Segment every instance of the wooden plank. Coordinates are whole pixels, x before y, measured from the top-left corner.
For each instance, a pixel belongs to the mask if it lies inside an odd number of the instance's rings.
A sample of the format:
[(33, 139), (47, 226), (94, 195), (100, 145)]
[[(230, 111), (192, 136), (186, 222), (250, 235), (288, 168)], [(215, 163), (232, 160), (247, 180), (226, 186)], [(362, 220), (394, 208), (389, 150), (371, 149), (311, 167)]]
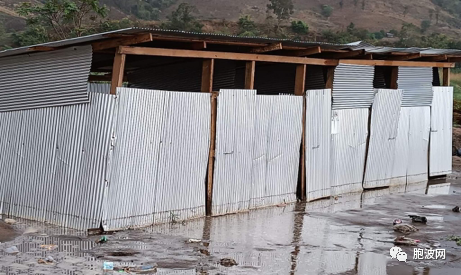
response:
[(275, 43), (267, 46), (255, 48), (250, 51), (252, 53), (262, 53), (274, 51), (279, 50), (283, 50), (282, 43)]
[(250, 90), (254, 89), (255, 71), (255, 61), (250, 61), (246, 63), (245, 78), (245, 89), (250, 89)]
[(391, 71), (390, 88), (393, 89), (398, 89), (398, 76), (399, 68), (397, 67), (393, 67), (392, 66)]
[(455, 66), (455, 64), (453, 63), (432, 62), (414, 61), (405, 61), (383, 60), (369, 60), (347, 59), (340, 59), (339, 62), (340, 63), (358, 65), (381, 66), (391, 66), (414, 67), (432, 67), (451, 68)]
[(194, 38), (174, 37), (176, 36), (153, 35), (153, 40), (162, 41), (182, 42), (185, 43), (205, 42), (208, 44), (226, 45), (233, 46), (238, 46), (257, 47), (261, 47), (266, 46), (269, 44), (267, 43), (245, 42), (226, 41), (222, 40), (204, 39)]
[(443, 86), (450, 86), (450, 77), (451, 79), (450, 72), (450, 68), (444, 68), (443, 71)]
[(128, 37), (123, 37), (110, 40), (106, 41), (96, 42), (92, 44), (93, 48), (93, 51), (98, 51), (113, 48), (115, 48), (119, 46), (124, 46), (137, 44), (141, 43), (150, 42), (154, 39), (152, 39), (152, 35), (151, 33), (147, 33), (145, 34), (139, 34), (134, 36)]
[(202, 50), (207, 48), (207, 43), (203, 41), (201, 42), (196, 42), (191, 45), (191, 49), (196, 50)]
[(294, 51), (289, 53), (288, 54), (292, 56), (307, 56), (315, 54), (318, 54), (322, 52), (321, 47), (312, 47), (307, 49)]
[(337, 66), (338, 60), (333, 60), (319, 59), (299, 57), (293, 57), (273, 55), (264, 55), (244, 53), (219, 52), (205, 51), (182, 50), (172, 49), (137, 47), (131, 47), (123, 46), (119, 48), (119, 53), (130, 55), (142, 55), (161, 56), (176, 57), (195, 58), (216, 59), (231, 60), (254, 61), (281, 63), (300, 64), (323, 65)]
[(446, 61), (448, 60), (448, 56), (446, 55), (428, 56), (423, 55), (416, 61), (426, 61), (433, 62)]
[(449, 57), (448, 60), (448, 62), (461, 62), (461, 57)]
[(26, 50), (31, 51), (52, 51), (57, 49), (53, 47), (43, 46), (32, 46), (34, 47), (30, 47)]
[(414, 54), (403, 55), (395, 56), (391, 56), (390, 55), (389, 60), (400, 60), (404, 61), (405, 60), (409, 60), (416, 59), (421, 57), (421, 54), (419, 53)]
[(294, 94), (302, 96), (305, 92), (305, 86), (306, 74), (306, 70), (307, 66), (304, 64), (300, 65), (299, 64), (296, 68), (295, 85), (295, 89)]
[(333, 89), (334, 75), (335, 67), (329, 67), (327, 70), (327, 75), (325, 88), (328, 89)]
[[(303, 104), (302, 125), (302, 137), (301, 150), (300, 165), (301, 175), (299, 191), (300, 193), (299, 199), (302, 201), (306, 201), (306, 160), (305, 162), (306, 156), (306, 147), (305, 143), (306, 137), (306, 130), (305, 126), (306, 122), (306, 108), (307, 108), (305, 95), (303, 92)], [(299, 65), (302, 66), (307, 66), (305, 65)]]
[(125, 66), (126, 56), (127, 55), (123, 54), (116, 53), (114, 59), (112, 74), (111, 87), (110, 94), (111, 94), (115, 95), (116, 93), (117, 87), (121, 87), (123, 84), (124, 70)]
[(214, 61), (214, 59), (208, 59), (203, 61), (202, 70), (202, 76), (201, 91), (210, 93), (212, 92), (213, 84)]
[(327, 55), (326, 57), (330, 59), (338, 59), (354, 57), (363, 56), (365, 55), (365, 50), (359, 50), (355, 51), (351, 51), (343, 53), (332, 53)]
[(212, 203), (213, 187), (213, 183), (214, 165), (215, 159), (216, 137), (216, 131), (217, 109), (217, 94), (212, 92), (211, 97), (211, 114), (210, 144), (208, 164), (207, 178), (206, 208), (206, 215), (211, 217), (212, 213)]

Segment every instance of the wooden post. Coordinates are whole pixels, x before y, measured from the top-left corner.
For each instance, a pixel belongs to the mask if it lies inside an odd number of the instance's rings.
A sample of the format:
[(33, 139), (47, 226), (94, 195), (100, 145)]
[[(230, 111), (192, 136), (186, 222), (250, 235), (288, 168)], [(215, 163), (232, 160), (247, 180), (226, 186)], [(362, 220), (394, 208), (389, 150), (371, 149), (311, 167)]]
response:
[(217, 93), (212, 93), (213, 85), (214, 59), (208, 59), (203, 61), (202, 74), (202, 80), (201, 91), (211, 93), (211, 110), (210, 133), (210, 144), (208, 166), (207, 176), (206, 191), (206, 215), (211, 217), (212, 213), (212, 204), (213, 182), (215, 151), (216, 128), (217, 112)]
[(255, 61), (248, 61), (250, 62), (246, 62), (245, 79), (245, 87), (243, 88), (251, 90), (254, 89), (255, 70)]
[[(300, 183), (299, 192), (300, 192), (299, 197), (300, 200), (305, 201), (306, 199), (306, 186), (305, 163), (305, 135), (306, 105), (305, 98), (303, 97), (303, 104), (302, 127), (302, 138), (301, 147), (300, 170), (300, 180), (299, 185)], [(296, 67), (295, 86), (295, 92), (294, 90), (295, 95), (299, 96), (304, 96), (305, 93), (305, 85), (307, 65), (299, 65)]]
[(207, 59), (203, 61), (202, 70), (202, 78), (201, 91), (210, 93), (212, 92), (213, 84), (214, 61), (214, 60), (215, 59)]
[(391, 76), (390, 89), (398, 89), (398, 77), (399, 67), (392, 67), (391, 70)]
[(327, 75), (325, 88), (328, 89), (333, 89), (334, 75), (335, 67), (328, 67), (327, 70)]
[(121, 87), (123, 85), (124, 71), (125, 67), (126, 55), (124, 54), (119, 54), (117, 51), (115, 54), (113, 66), (112, 75), (111, 85), (110, 94), (111, 94), (115, 95), (116, 93), (117, 87)]
[(443, 86), (450, 86), (450, 68), (443, 68)]

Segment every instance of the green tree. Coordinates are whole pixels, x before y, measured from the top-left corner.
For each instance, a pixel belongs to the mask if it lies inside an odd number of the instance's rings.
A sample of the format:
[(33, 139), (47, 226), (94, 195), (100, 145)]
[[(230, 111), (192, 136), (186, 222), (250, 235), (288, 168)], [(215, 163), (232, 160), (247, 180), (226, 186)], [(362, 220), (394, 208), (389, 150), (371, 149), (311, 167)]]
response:
[(25, 30), (21, 32), (13, 33), (11, 36), (13, 44), (13, 46), (17, 47), (26, 46), (44, 43), (50, 41), (50, 38), (47, 31), (44, 26), (34, 25), (29, 25), (31, 26), (27, 26)]
[(252, 20), (250, 15), (244, 15), (239, 18), (238, 25), (239, 29), (238, 34), (240, 36), (257, 36), (258, 34), (258, 30), (257, 30), (255, 22)]
[(427, 20), (423, 20), (421, 23), (421, 27), (422, 33), (424, 33), (429, 29), (431, 25), (431, 21)]
[(267, 6), (268, 11), (272, 11), (276, 16), (278, 21), (277, 27), (279, 28), (280, 25), (282, 21), (286, 21), (290, 19), (291, 16), (294, 12), (294, 6), (292, 0), (269, 0), (270, 2)]
[(292, 21), (291, 24), (291, 28), (294, 33), (301, 34), (308, 34), (309, 28), (308, 24), (302, 21), (298, 20), (299, 21)]
[(343, 9), (344, 3), (344, 1), (342, 0), (339, 2), (340, 9)]
[(355, 28), (355, 24), (352, 22), (348, 25), (347, 30), (347, 32), (352, 34), (354, 32)]
[[(28, 31), (33, 32), (38, 31), (40, 26), (46, 30), (50, 39), (64, 39), (82, 35), (88, 27), (95, 24), (96, 19), (106, 17), (107, 13), (107, 6), (101, 6), (98, 0), (46, 0), (42, 3), (38, 4), (28, 2), (24, 2), (20, 4), (17, 10), (20, 15), (26, 18), (27, 26), (32, 27)], [(40, 33), (39, 37), (43, 34)]]
[(362, 0), (362, 10), (365, 10), (365, 0)]
[(333, 8), (331, 6), (327, 5), (322, 5), (322, 15), (328, 18), (330, 17), (333, 12)]
[(408, 13), (409, 11), (409, 6), (404, 6), (404, 9), (403, 14), (405, 18)]
[(203, 26), (197, 19), (194, 14), (198, 14), (198, 11), (196, 7), (185, 3), (181, 3), (176, 10), (175, 10), (168, 16), (169, 22), (162, 24), (162, 27), (167, 29), (187, 31), (196, 32), (201, 32)]

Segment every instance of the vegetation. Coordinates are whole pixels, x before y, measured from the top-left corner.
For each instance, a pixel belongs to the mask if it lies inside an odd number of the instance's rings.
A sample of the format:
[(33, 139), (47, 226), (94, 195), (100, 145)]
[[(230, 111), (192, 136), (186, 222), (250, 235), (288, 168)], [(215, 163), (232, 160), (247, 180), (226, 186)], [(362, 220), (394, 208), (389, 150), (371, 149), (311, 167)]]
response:
[(431, 25), (431, 21), (427, 20), (423, 20), (421, 23), (421, 29), (422, 33), (424, 33), (429, 29)]
[(302, 21), (298, 20), (299, 21), (292, 21), (291, 24), (291, 28), (294, 33), (299, 34), (308, 34), (309, 30), (308, 24)]
[(259, 33), (259, 31), (258, 31), (255, 23), (251, 18), (249, 15), (244, 15), (239, 18), (238, 24), (239, 30), (238, 35), (241, 36), (257, 36)]
[(281, 22), (289, 20), (291, 16), (294, 12), (294, 6), (292, 0), (269, 0), (270, 2), (267, 6), (267, 10), (272, 12), (276, 15), (278, 22), (277, 27), (279, 27), (281, 23)]
[(169, 21), (161, 25), (164, 28), (174, 30), (178, 30), (196, 32), (201, 32), (203, 25), (199, 22), (195, 16), (198, 12), (197, 8), (186, 3), (181, 3), (176, 10), (175, 10), (167, 17)]
[(333, 12), (333, 8), (331, 6), (327, 5), (322, 5), (322, 15), (328, 18), (330, 17)]

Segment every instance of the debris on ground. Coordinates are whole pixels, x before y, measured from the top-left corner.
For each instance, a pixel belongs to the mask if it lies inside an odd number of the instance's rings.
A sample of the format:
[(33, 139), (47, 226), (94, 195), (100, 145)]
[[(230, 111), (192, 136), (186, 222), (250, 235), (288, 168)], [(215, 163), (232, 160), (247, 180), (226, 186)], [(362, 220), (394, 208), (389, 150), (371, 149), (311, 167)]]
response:
[(413, 233), (414, 232), (419, 231), (419, 229), (412, 225), (404, 224), (398, 224), (394, 226), (394, 231), (399, 232), (405, 234)]
[(451, 210), (454, 212), (458, 212), (459, 214), (460, 210), (460, 207), (458, 206), (455, 207)]
[(423, 223), (427, 223), (427, 218), (422, 216), (414, 215), (409, 215), (409, 216), (412, 220), (414, 222)]
[(44, 259), (39, 259), (38, 262), (40, 264), (53, 264), (54, 262), (54, 258), (50, 256), (48, 256)]
[(231, 267), (239, 264), (233, 259), (231, 258), (224, 258), (220, 260), (220, 264), (225, 267)]
[(413, 239), (405, 237), (406, 236), (401, 236), (394, 239), (394, 244), (397, 245), (402, 245), (417, 246), (420, 241), (418, 240)]
[(32, 227), (28, 227), (24, 232), (24, 234), (34, 234), (39, 232), (37, 228)]
[(208, 250), (204, 249), (199, 249), (199, 251), (202, 255), (203, 254), (207, 256), (210, 256), (210, 252)]
[(402, 220), (400, 219), (395, 219), (394, 218), (393, 225), (401, 224), (402, 222)]
[(133, 273), (140, 274), (150, 274), (157, 273), (157, 266), (156, 264), (154, 265), (145, 265), (138, 267), (130, 267), (126, 266), (122, 267), (114, 267), (113, 270), (117, 272)]
[(108, 252), (104, 254), (108, 256), (119, 257), (124, 257), (133, 256), (139, 254), (140, 254), (140, 252), (132, 250), (128, 250), (124, 251), (118, 251)]
[(459, 236), (451, 235), (453, 236), (449, 236), (448, 239), (450, 241), (455, 241), (458, 246), (461, 246), (461, 237)]
[(101, 237), (98, 241), (97, 239), (96, 243), (106, 243), (108, 240), (109, 239), (105, 236)]
[(6, 248), (5, 251), (6, 253), (11, 254), (16, 254), (20, 253), (20, 252), (16, 246), (11, 246), (13, 247)]
[(52, 244), (46, 244), (44, 245), (40, 245), (40, 249), (41, 248), (49, 250), (53, 250), (57, 248), (59, 246)]
[(17, 222), (13, 219), (5, 219), (4, 222), (10, 225), (13, 225)]
[(190, 239), (186, 242), (189, 243), (199, 243), (203, 240), (197, 239)]
[(103, 270), (105, 271), (109, 271), (114, 270), (114, 266), (113, 262), (104, 262), (103, 265)]

